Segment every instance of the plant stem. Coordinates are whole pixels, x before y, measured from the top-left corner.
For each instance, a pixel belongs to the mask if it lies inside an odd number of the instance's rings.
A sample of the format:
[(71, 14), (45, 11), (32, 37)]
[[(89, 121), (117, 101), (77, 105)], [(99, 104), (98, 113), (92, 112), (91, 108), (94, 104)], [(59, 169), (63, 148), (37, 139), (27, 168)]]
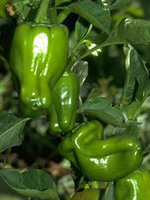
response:
[(72, 67), (75, 63), (76, 62), (76, 58), (73, 56), (71, 56), (68, 61), (68, 63), (66, 69), (67, 71), (71, 71)]
[(49, 15), (50, 19), (50, 23), (52, 24), (56, 24), (57, 22), (57, 18), (56, 5), (56, 1), (55, 0), (51, 0), (50, 5), (50, 17)]
[(49, 22), (48, 19), (48, 9), (50, 5), (50, 1), (52, 0), (42, 0), (42, 1), (38, 10), (34, 21), (37, 23), (48, 23)]
[(6, 164), (11, 166), (12, 162), (11, 155), (12, 148), (9, 148), (7, 152), (7, 163)]
[(68, 17), (71, 12), (69, 8), (64, 9), (63, 12), (62, 10), (58, 16), (58, 22), (61, 23)]

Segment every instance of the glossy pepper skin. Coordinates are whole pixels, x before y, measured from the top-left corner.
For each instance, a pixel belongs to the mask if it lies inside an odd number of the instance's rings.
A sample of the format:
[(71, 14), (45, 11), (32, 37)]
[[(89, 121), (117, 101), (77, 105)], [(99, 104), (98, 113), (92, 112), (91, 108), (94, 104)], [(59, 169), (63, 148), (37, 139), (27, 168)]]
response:
[(79, 94), (79, 81), (77, 75), (71, 72), (70, 73), (66, 72), (65, 72), (61, 78), (59, 79), (54, 88), (53, 93), (53, 105), (54, 107), (52, 109), (50, 125), (50, 130), (53, 132), (58, 132), (58, 130), (60, 130), (66, 132), (72, 130), (75, 124), (76, 114), (78, 104)]
[(58, 80), (62, 75), (64, 71), (66, 64), (68, 56), (68, 29), (63, 25), (57, 25), (35, 24), (27, 23), (25, 24), (21, 24), (16, 28), (11, 48), (10, 56), (10, 60), (11, 68), (14, 73), (17, 77), (20, 83), (20, 88), (21, 92), (20, 96), (23, 103), (32, 110), (45, 109), (49, 108), (51, 104), (52, 100), (52, 89)]
[(140, 170), (138, 170), (130, 174), (124, 178), (117, 181), (116, 186), (116, 192), (117, 200), (149, 200), (150, 198), (150, 173), (148, 170), (144, 169)]
[(57, 134), (61, 132), (61, 131), (58, 121), (57, 114), (53, 103), (50, 109), (50, 126), (49, 124), (50, 131), (52, 134), (56, 134), (57, 132)]
[(86, 189), (81, 192), (79, 192), (75, 193), (71, 199), (72, 200), (101, 200), (102, 198), (102, 192), (100, 190), (96, 189)]
[(74, 129), (72, 133), (65, 136), (59, 148), (61, 154), (69, 160), (74, 165), (80, 170), (81, 170), (86, 178), (92, 181), (111, 181), (119, 179), (124, 177), (138, 168), (141, 163), (143, 158), (140, 145), (138, 141), (134, 138), (127, 136), (121, 135), (123, 136), (117, 136), (107, 139), (103, 139), (103, 128), (101, 124), (97, 121), (90, 121), (92, 122), (87, 122)]

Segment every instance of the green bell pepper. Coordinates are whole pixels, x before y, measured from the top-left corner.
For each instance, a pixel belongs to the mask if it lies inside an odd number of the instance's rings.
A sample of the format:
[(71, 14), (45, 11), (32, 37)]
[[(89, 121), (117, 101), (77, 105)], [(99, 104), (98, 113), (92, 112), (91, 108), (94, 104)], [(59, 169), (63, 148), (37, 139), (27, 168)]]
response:
[(50, 131), (54, 133), (60, 132), (58, 131), (60, 130), (66, 132), (67, 132), (73, 129), (75, 124), (76, 114), (78, 104), (79, 94), (79, 81), (77, 75), (71, 72), (70, 73), (66, 72), (63, 75), (56, 84), (53, 91), (53, 105), (50, 112), (51, 117), (50, 124)]
[(30, 23), (23, 23), (18, 26), (15, 31), (10, 54), (10, 62), (11, 68), (13, 72), (17, 77), (20, 83), (20, 91), (21, 100), (27, 107), (31, 108), (31, 114), (33, 110), (44, 109), (49, 108), (52, 102), (52, 89), (58, 80), (62, 75), (65, 69), (66, 64), (68, 56), (68, 30), (66, 26), (54, 24), (54, 25), (43, 24), (37, 23), (38, 24)]
[[(140, 169), (142, 170), (138, 170), (130, 174), (124, 178), (116, 182), (116, 192), (117, 200), (149, 200), (150, 198), (150, 173), (149, 171), (145, 169)], [(132, 162), (132, 161), (133, 160), (129, 161)]]
[(132, 137), (127, 136), (123, 135), (115, 136), (111, 138), (103, 139), (103, 128), (101, 124), (97, 121), (93, 121), (89, 122), (86, 122), (76, 128), (69, 134), (64, 137), (62, 142), (59, 147), (60, 153), (70, 161), (74, 165), (80, 170), (82, 171), (84, 176), (88, 179), (92, 181), (111, 181), (119, 179), (127, 175), (137, 169), (142, 162), (143, 157), (140, 144), (138, 140)]

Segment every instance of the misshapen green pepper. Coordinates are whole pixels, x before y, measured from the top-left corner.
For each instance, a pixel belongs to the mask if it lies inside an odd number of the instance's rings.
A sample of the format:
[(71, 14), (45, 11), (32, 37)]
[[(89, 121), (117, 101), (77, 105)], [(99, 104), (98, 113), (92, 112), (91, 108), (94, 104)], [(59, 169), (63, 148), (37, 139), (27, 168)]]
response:
[(74, 165), (80, 170), (82, 171), (85, 177), (92, 181), (111, 181), (116, 180), (125, 176), (137, 169), (141, 163), (143, 158), (140, 145), (138, 141), (134, 138), (127, 136), (121, 135), (106, 139), (103, 139), (103, 128), (101, 124), (97, 121), (90, 121), (92, 122), (87, 122), (74, 129), (73, 132), (65, 136), (59, 148), (61, 154), (69, 160)]
[(19, 80), (20, 83), (21, 97), (22, 102), (28, 107), (31, 108), (31, 112), (34, 110), (42, 109), (46, 109), (50, 107), (52, 100), (52, 89), (58, 80), (62, 75), (64, 71), (66, 64), (68, 56), (68, 29), (63, 25), (53, 25), (25, 23), (18, 26), (15, 31), (10, 54), (10, 62), (12, 70)]
[[(130, 174), (124, 178), (117, 181), (116, 186), (116, 192), (117, 200), (149, 200), (150, 198), (150, 173), (148, 170), (144, 169), (140, 170), (138, 170)], [(133, 160), (129, 161), (132, 162), (132, 161)]]
[(53, 105), (51, 113), (50, 127), (50, 131), (53, 132), (58, 132), (59, 130), (63, 131), (67, 131), (67, 132), (73, 129), (75, 124), (76, 115), (78, 102), (79, 96), (79, 81), (77, 75), (71, 72), (70, 73), (66, 72), (63, 75), (56, 84), (53, 91)]

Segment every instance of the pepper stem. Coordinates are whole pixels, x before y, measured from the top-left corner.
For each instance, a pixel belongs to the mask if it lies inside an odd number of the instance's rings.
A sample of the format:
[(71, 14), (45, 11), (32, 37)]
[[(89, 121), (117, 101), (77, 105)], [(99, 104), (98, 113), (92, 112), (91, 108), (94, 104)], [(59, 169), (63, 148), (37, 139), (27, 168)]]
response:
[[(55, 0), (42, 0), (42, 1), (38, 10), (34, 21), (37, 23), (55, 23), (57, 18), (56, 10), (55, 5)], [(48, 12), (49, 11), (50, 11), (50, 15), (49, 17)], [(50, 10), (49, 9), (50, 7)]]
[(52, 24), (56, 24), (57, 22), (57, 18), (56, 5), (56, 0), (51, 0), (50, 11), (50, 16), (49, 14), (50, 21)]

